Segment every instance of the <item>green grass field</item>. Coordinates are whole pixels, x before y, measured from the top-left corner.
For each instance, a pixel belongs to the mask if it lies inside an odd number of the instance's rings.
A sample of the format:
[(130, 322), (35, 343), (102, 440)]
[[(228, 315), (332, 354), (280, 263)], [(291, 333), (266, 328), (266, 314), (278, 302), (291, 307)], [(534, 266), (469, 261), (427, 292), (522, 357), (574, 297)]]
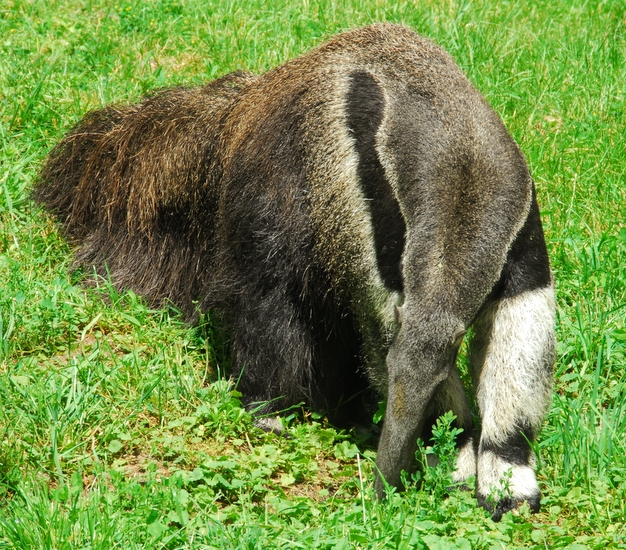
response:
[[(0, 0), (0, 549), (321, 548), (467, 549), (472, 548), (626, 548), (626, 62), (625, 0), (551, 1), (425, 0), (419, 2), (242, 0)], [(446, 467), (425, 473), (425, 482), (380, 503), (374, 500), (372, 466), (376, 451), (353, 433), (339, 431), (314, 411), (294, 410), (285, 417), (292, 439), (265, 434), (253, 427), (227, 377), (221, 346), (223, 338), (206, 315), (196, 326), (186, 326), (174, 310), (152, 311), (133, 293), (119, 293), (103, 280), (93, 289), (80, 284), (89, 275), (71, 272), (72, 248), (49, 217), (34, 206), (29, 197), (38, 169), (50, 148), (84, 114), (107, 103), (131, 101), (156, 88), (183, 83), (201, 83), (239, 68), (262, 72), (309, 49), (335, 32), (376, 21), (404, 22), (447, 49), (498, 112), (526, 154), (534, 176), (557, 287), (557, 351), (555, 395), (538, 445), (542, 511), (532, 516), (525, 507), (495, 525), (470, 494), (456, 491), (445, 497)]]

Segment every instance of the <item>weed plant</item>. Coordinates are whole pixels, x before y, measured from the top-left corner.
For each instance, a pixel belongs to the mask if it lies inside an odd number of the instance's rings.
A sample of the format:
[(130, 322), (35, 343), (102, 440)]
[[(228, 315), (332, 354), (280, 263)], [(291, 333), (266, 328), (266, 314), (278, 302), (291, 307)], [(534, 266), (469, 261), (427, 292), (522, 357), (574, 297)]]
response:
[[(420, 2), (241, 0), (3, 0), (0, 4), (0, 548), (15, 549), (406, 548), (451, 549), (488, 548), (626, 548), (626, 290), (625, 4), (623, 0), (552, 1), (424, 0)], [(50, 218), (35, 207), (29, 197), (38, 168), (53, 144), (86, 112), (112, 102), (125, 103), (159, 87), (201, 83), (239, 68), (262, 72), (301, 53), (336, 32), (376, 21), (404, 22), (447, 49), (498, 112), (526, 154), (535, 180), (556, 282), (558, 351), (554, 401), (537, 446), (543, 511), (532, 516), (526, 507), (494, 524), (468, 491), (450, 490), (446, 478), (453, 457), (423, 471), (406, 492), (377, 503), (372, 488), (374, 452), (371, 441), (331, 426), (319, 412), (288, 410), (283, 418), (292, 438), (281, 438), (255, 429), (228, 377), (222, 348), (224, 339), (206, 314), (196, 326), (185, 325), (173, 307), (154, 311), (131, 292), (119, 292), (104, 279), (86, 287), (91, 274), (71, 271), (71, 246)], [(436, 428), (436, 444), (450, 450), (449, 418)]]

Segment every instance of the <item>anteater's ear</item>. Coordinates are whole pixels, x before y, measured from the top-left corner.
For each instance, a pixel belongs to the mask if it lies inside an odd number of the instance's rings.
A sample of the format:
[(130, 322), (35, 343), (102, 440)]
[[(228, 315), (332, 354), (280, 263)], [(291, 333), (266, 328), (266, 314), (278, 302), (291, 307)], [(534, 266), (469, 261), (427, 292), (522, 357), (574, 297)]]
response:
[(454, 348), (458, 348), (461, 344), (463, 340), (463, 339), (467, 333), (467, 329), (460, 329), (455, 332), (455, 333), (451, 340), (451, 343)]
[(402, 324), (404, 316), (404, 307), (402, 306), (394, 306), (395, 308), (395, 317), (396, 321), (398, 324)]

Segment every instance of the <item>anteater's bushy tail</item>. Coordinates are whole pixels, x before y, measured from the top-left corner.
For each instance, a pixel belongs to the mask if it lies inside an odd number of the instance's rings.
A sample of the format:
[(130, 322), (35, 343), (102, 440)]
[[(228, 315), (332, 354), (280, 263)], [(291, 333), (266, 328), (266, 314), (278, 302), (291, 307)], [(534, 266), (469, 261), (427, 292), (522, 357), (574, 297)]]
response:
[(147, 98), (137, 105), (104, 108), (88, 115), (54, 148), (42, 170), (34, 198), (59, 218), (69, 236), (77, 240), (76, 265), (96, 270), (101, 276), (109, 275), (117, 287), (132, 289), (156, 304), (168, 298), (190, 315), (194, 314), (194, 300), (203, 295), (211, 275), (206, 270), (213, 242), (214, 218), (222, 168), (218, 152), (222, 127), (241, 91), (254, 77), (251, 73), (232, 73), (203, 87), (169, 89)]

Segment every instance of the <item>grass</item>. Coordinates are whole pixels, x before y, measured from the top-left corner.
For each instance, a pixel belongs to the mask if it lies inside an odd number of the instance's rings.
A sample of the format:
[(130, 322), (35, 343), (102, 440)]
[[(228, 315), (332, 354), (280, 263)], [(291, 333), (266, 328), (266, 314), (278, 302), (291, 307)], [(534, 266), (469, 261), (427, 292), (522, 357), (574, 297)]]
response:
[[(463, 1), (383, 2), (371, 0), (299, 2), (248, 0), (199, 1), (4, 0), (0, 12), (0, 549), (114, 548), (417, 548), (444, 549), (536, 547), (577, 549), (626, 547), (626, 260), (625, 34), (625, 1)], [(184, 325), (174, 310), (151, 310), (133, 293), (119, 293), (104, 280), (92, 289), (80, 285), (87, 274), (71, 272), (71, 248), (49, 218), (32, 205), (28, 195), (45, 154), (67, 129), (86, 112), (110, 102), (132, 101), (156, 87), (203, 82), (236, 69), (267, 70), (346, 28), (381, 20), (404, 22), (448, 49), (504, 120), (526, 154), (536, 182), (558, 293), (558, 351), (554, 402), (537, 445), (543, 510), (534, 516), (525, 509), (495, 525), (466, 492), (454, 492), (442, 499), (446, 470), (429, 472), (425, 484), (378, 504), (373, 498), (372, 449), (354, 433), (340, 432), (316, 412), (296, 410), (285, 413), (291, 440), (255, 430), (225, 374), (220, 336), (207, 315), (195, 326)]]

